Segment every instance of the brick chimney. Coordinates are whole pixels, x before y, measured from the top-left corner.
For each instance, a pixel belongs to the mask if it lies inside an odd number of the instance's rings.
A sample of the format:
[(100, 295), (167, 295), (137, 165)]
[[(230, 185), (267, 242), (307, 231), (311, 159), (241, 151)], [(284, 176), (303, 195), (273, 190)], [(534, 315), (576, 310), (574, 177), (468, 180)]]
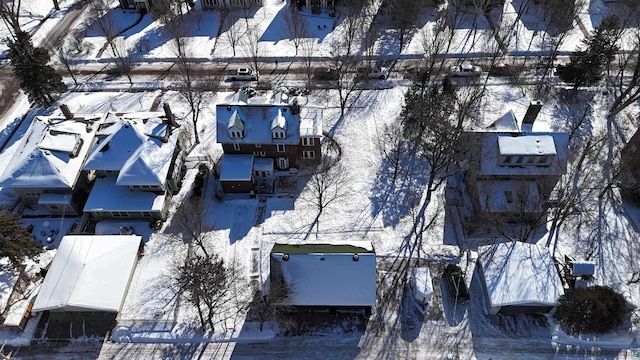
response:
[(74, 118), (74, 114), (71, 112), (66, 104), (61, 104), (59, 107), (62, 112), (67, 120), (70, 120)]
[(529, 106), (523, 119), (521, 127), (522, 132), (531, 132), (534, 123), (542, 107), (543, 103), (537, 100), (535, 101), (531, 101)]
[(179, 127), (179, 126), (175, 120), (175, 117), (172, 112), (168, 103), (164, 103), (163, 105), (163, 109), (168, 122), (173, 127)]

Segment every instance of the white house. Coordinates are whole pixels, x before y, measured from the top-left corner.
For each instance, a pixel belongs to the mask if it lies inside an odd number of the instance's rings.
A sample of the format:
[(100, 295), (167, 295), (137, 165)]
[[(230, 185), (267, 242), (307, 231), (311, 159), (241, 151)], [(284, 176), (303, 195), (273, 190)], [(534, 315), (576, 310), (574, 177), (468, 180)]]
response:
[(96, 177), (95, 182), (84, 207), (84, 212), (89, 213), (96, 219), (116, 218), (121, 219), (125, 218), (163, 220), (166, 216), (172, 195), (177, 192), (184, 173), (183, 164), (186, 135), (175, 121), (169, 108), (165, 105), (165, 112), (131, 113), (118, 116), (111, 114), (106, 118), (96, 135), (98, 139), (89, 156), (84, 168)]
[(132, 276), (137, 263), (139, 250), (142, 241), (140, 236), (132, 235), (111, 235), (107, 236), (93, 235), (64, 236), (44, 280), (34, 304), (32, 312), (41, 312), (47, 310), (54, 312), (104, 312), (115, 313), (119, 312), (122, 305)]
[(82, 168), (93, 144), (95, 134), (106, 115), (71, 116), (39, 116), (34, 119), (19, 144), (10, 162), (4, 165), (4, 170), (0, 176), (0, 186), (13, 189), (19, 196), (21, 202), (24, 206), (23, 216), (73, 216), (81, 214), (83, 197), (81, 194), (88, 190), (88, 179)]
[(479, 257), (475, 267), (481, 281), (486, 303), (485, 311), (489, 314), (524, 312), (533, 313), (547, 313), (553, 311), (557, 305), (557, 300), (564, 292), (563, 285), (550, 253), (548, 249), (539, 245), (520, 242), (506, 242), (478, 248)]

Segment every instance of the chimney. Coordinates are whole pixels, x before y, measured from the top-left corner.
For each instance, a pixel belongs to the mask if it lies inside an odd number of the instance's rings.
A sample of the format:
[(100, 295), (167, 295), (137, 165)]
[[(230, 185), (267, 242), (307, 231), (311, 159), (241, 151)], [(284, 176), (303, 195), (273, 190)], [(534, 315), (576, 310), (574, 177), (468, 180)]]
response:
[(531, 101), (522, 122), (522, 132), (531, 132), (534, 122), (540, 111), (542, 107), (543, 103), (540, 101)]
[(74, 118), (74, 114), (71, 112), (66, 104), (61, 104), (60, 107), (60, 109), (64, 115), (67, 120), (70, 120)]
[(163, 106), (164, 111), (167, 119), (169, 123), (173, 127), (178, 127), (180, 126), (176, 123), (175, 118), (170, 108), (170, 106), (168, 103), (164, 103)]

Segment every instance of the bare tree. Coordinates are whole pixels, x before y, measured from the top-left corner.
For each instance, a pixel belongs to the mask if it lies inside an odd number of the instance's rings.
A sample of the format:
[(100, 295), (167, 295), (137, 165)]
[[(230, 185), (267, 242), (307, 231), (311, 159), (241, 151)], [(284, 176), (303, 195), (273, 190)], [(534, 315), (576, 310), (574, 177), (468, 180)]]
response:
[(284, 24), (283, 32), (286, 37), (289, 37), (295, 49), (295, 55), (298, 56), (298, 50), (304, 38), (308, 38), (310, 33), (308, 27), (305, 17), (293, 7), (289, 5), (282, 13)]
[(309, 37), (303, 37), (300, 44), (302, 56), (301, 56), (304, 67), (307, 86), (308, 90), (312, 87), (311, 81), (313, 76), (314, 68), (314, 58), (313, 56), (316, 49), (317, 43), (317, 39)]
[(337, 89), (339, 97), (339, 104), (341, 111), (341, 115), (343, 117), (353, 94), (358, 91), (358, 86), (361, 80), (356, 74), (358, 62), (355, 58), (344, 53), (346, 50), (339, 41), (333, 41), (330, 46), (331, 61), (337, 72), (337, 78), (331, 81), (333, 82), (333, 86)]
[(238, 23), (238, 19), (239, 20), (234, 11), (225, 8), (221, 10), (221, 14), (222, 22), (226, 31), (223, 32), (221, 39), (225, 41), (231, 47), (233, 52), (233, 56), (236, 56), (236, 50), (241, 41), (241, 39), (245, 32)]
[(426, 192), (426, 199), (430, 202), (432, 193), (441, 185), (450, 174), (460, 146), (460, 138), (463, 127), (455, 115), (456, 92), (445, 81), (444, 85), (435, 85), (423, 91), (420, 87), (415, 86), (406, 92), (405, 99), (405, 105), (400, 116), (403, 123), (405, 137), (411, 140), (415, 145), (415, 149), (429, 164), (429, 177)]
[(383, 126), (383, 130), (376, 136), (377, 142), (377, 147), (383, 160), (389, 164), (392, 176), (392, 184), (395, 186), (397, 178), (403, 171), (403, 160), (407, 158), (409, 151), (407, 142), (404, 137), (402, 125), (399, 121), (394, 121)]
[(633, 29), (628, 39), (631, 50), (624, 54), (618, 54), (619, 64), (619, 71), (616, 76), (615, 83), (615, 96), (613, 101), (609, 108), (607, 116), (610, 120), (626, 108), (640, 99), (640, 29)]
[(350, 56), (354, 50), (359, 41), (362, 37), (365, 30), (364, 28), (365, 24), (364, 17), (362, 13), (362, 8), (357, 6), (347, 6), (341, 8), (340, 13), (341, 12), (340, 16), (344, 18), (342, 23), (343, 31), (340, 45), (343, 49), (342, 53), (346, 56)]
[(244, 41), (244, 51), (246, 52), (246, 56), (250, 58), (254, 69), (259, 72), (264, 55), (264, 44), (260, 40), (261, 35), (258, 28), (250, 28), (247, 32), (243, 37)]
[(75, 64), (72, 60), (71, 55), (71, 51), (70, 46), (66, 45), (67, 44), (63, 41), (54, 47), (54, 51), (55, 59), (63, 65), (72, 79), (75, 85), (79, 85), (77, 79), (74, 73), (75, 71)]
[(196, 307), (203, 331), (208, 326), (211, 331), (215, 331), (215, 317), (220, 307), (224, 305), (228, 300), (228, 296), (232, 288), (232, 278), (225, 267), (222, 259), (219, 259), (216, 255), (210, 256), (195, 254), (190, 254), (185, 260), (183, 264), (177, 266), (174, 279), (183, 297), (190, 303)]
[(316, 227), (316, 232), (319, 232), (319, 223), (320, 217), (326, 208), (344, 198), (349, 192), (350, 184), (351, 184), (347, 169), (339, 162), (339, 158), (326, 155), (333, 150), (325, 144), (324, 155), (320, 163), (316, 167), (307, 183), (306, 189), (301, 196), (301, 198), (312, 205), (317, 210), (317, 215), (310, 228)]
[(423, 2), (418, 0), (388, 0), (388, 10), (392, 21), (398, 34), (399, 42), (399, 53), (402, 52), (403, 47), (405, 44), (406, 39), (415, 29), (417, 22), (422, 14), (424, 7)]
[(115, 62), (115, 71), (120, 74), (126, 76), (130, 84), (133, 85), (131, 74), (134, 64), (135, 49), (129, 45), (125, 39), (121, 38), (117, 38), (112, 41), (112, 55)]
[(214, 230), (214, 225), (209, 222), (209, 207), (206, 201), (201, 198), (192, 197), (182, 202), (176, 210), (171, 223), (171, 230), (175, 235), (192, 242), (199, 248), (206, 257), (210, 257), (210, 253), (206, 245), (206, 237), (208, 232)]
[(106, 0), (92, 0), (89, 6), (88, 15), (88, 21), (94, 25), (99, 33), (104, 36), (113, 53), (117, 53), (116, 46), (114, 39), (118, 36), (119, 30), (117, 27), (118, 23), (111, 12), (110, 1)]
[(420, 83), (423, 90), (426, 86), (430, 77), (439, 73), (443, 70), (445, 55), (450, 50), (457, 21), (457, 13), (453, 13), (451, 17), (447, 11), (442, 11), (438, 13), (437, 19), (434, 24), (429, 24), (421, 30), (421, 43), (426, 59), (426, 66), (424, 70), (418, 69), (414, 80)]
[(0, 15), (6, 27), (9, 31), (11, 35), (15, 40), (16, 36), (21, 30), (19, 20), (21, 8), (21, 0), (9, 0), (0, 2)]

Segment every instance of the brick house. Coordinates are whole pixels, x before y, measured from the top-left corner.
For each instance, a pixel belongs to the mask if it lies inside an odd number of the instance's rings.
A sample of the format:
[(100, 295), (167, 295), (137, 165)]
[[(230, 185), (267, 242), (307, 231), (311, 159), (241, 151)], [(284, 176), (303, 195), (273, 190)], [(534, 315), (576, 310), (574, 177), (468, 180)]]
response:
[[(275, 171), (298, 167), (305, 162), (318, 163), (321, 156), (322, 110), (299, 106), (295, 100), (291, 103), (279, 101), (272, 104), (253, 104), (245, 102), (240, 95), (238, 101), (226, 104), (218, 104), (216, 108), (217, 130), (217, 142), (221, 144), (224, 152), (220, 177), (224, 192), (246, 192), (251, 190), (248, 183), (253, 181), (253, 177), (272, 177)], [(242, 185), (237, 184), (232, 187), (227, 181), (242, 181)], [(245, 155), (234, 159), (234, 155)], [(239, 178), (236, 174), (243, 174)], [(231, 171), (234, 175), (228, 176)], [(251, 180), (247, 174), (251, 174)]]

